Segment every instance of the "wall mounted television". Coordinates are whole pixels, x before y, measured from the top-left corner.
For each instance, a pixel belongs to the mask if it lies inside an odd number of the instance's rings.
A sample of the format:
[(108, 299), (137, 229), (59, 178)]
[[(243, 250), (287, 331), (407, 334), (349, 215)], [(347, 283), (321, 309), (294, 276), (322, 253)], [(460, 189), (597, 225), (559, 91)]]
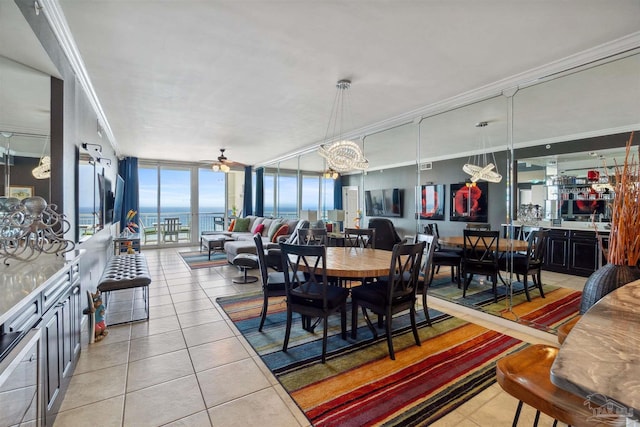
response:
[(373, 217), (403, 217), (403, 193), (401, 189), (395, 188), (393, 189), (369, 190), (365, 190), (365, 215)]

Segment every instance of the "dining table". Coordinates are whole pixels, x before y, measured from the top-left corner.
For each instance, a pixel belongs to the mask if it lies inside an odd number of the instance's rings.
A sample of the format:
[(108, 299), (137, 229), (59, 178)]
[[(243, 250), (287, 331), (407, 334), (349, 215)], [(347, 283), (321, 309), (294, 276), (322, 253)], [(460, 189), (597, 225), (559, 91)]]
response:
[[(326, 260), (327, 276), (343, 279), (362, 279), (372, 277), (388, 276), (391, 264), (392, 251), (377, 249), (354, 247), (326, 247)], [(299, 267), (304, 271), (303, 265)]]
[[(515, 252), (526, 251), (528, 247), (528, 242), (524, 240), (510, 239), (504, 239), (500, 238), (498, 242), (498, 246), (497, 250), (500, 252)], [(464, 236), (450, 236), (446, 237), (439, 237), (438, 241), (440, 245), (449, 247), (462, 248), (464, 247)]]
[(639, 425), (640, 411), (640, 280), (625, 285), (611, 292), (596, 303), (585, 313), (571, 330), (561, 347), (551, 369), (550, 376), (551, 382), (560, 388), (584, 398), (586, 404), (597, 412), (606, 409), (628, 418), (627, 425)]

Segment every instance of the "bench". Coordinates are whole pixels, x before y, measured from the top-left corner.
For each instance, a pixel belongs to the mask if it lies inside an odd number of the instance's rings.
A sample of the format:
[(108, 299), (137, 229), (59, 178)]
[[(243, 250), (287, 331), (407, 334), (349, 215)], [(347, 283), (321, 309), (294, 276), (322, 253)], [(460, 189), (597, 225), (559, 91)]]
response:
[(104, 271), (98, 283), (97, 289), (104, 294), (104, 303), (108, 308), (108, 300), (110, 292), (129, 289), (142, 288), (146, 318), (139, 318), (117, 323), (109, 323), (109, 325), (114, 325), (142, 320), (149, 320), (149, 286), (151, 279), (146, 260), (143, 254), (137, 253), (135, 254), (125, 254), (111, 257), (108, 261)]

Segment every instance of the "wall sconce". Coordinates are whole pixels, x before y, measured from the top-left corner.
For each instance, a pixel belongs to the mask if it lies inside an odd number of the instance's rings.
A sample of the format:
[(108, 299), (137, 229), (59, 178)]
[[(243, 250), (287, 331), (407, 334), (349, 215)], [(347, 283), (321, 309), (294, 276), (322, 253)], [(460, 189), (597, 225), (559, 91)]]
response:
[(102, 149), (101, 145), (97, 144), (87, 143), (82, 143), (82, 148), (88, 152), (91, 156), (93, 158), (97, 160), (101, 159), (102, 153)]
[(99, 158), (98, 161), (100, 163), (107, 167), (110, 167), (111, 165), (111, 159), (105, 158)]

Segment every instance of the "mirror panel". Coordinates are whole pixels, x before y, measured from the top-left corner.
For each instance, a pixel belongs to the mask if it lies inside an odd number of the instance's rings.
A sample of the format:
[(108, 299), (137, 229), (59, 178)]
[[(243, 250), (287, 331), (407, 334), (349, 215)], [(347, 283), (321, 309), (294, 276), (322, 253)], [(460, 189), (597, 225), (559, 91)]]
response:
[(3, 160), (0, 166), (0, 187), (5, 195), (18, 194), (22, 197), (36, 194), (50, 201), (50, 178), (40, 179), (35, 177), (32, 171), (39, 165), (44, 156), (50, 156), (49, 132), (50, 128), (50, 76), (3, 57), (0, 58), (0, 150)]

